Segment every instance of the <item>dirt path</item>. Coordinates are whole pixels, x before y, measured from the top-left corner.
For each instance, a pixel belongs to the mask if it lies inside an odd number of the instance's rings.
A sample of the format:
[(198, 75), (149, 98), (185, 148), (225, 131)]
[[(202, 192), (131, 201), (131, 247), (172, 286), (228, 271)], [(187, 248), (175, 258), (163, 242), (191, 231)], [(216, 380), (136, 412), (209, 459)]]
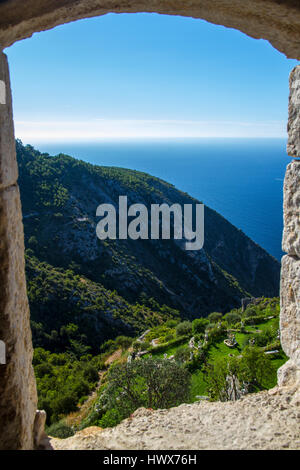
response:
[[(99, 371), (99, 380), (97, 386), (82, 405), (79, 410), (69, 414), (65, 419), (67, 425), (75, 428), (80, 425), (80, 424), (88, 415), (97, 398), (99, 389), (101, 385), (102, 377), (105, 371)], [(105, 362), (105, 366), (109, 366), (116, 360), (121, 358), (122, 354), (121, 348), (113, 353), (107, 358)]]

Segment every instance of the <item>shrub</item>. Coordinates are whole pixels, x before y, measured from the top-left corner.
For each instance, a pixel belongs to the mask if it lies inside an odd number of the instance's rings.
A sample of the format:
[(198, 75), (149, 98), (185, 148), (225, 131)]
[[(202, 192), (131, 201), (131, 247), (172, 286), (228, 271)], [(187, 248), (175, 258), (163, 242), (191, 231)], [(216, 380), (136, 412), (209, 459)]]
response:
[(165, 326), (172, 329), (173, 328), (174, 328), (178, 325), (179, 321), (180, 320), (169, 319), (171, 320), (169, 320), (165, 322)]
[[(205, 379), (208, 385), (210, 395), (213, 400), (217, 400), (226, 401), (231, 399), (232, 383), (237, 387), (242, 385), (243, 383), (247, 383), (249, 387), (249, 391), (254, 391), (261, 390), (268, 387), (273, 384), (276, 373), (270, 358), (262, 352), (258, 347), (248, 346), (243, 351), (241, 357), (234, 356), (232, 357), (216, 359), (212, 364), (208, 364), (205, 369), (206, 373)], [(232, 381), (227, 381), (229, 376)]]
[(118, 347), (118, 346), (114, 340), (110, 339), (109, 339), (101, 345), (100, 350), (101, 352), (110, 353), (114, 352)]
[(187, 361), (189, 360), (190, 354), (190, 349), (186, 346), (181, 346), (175, 350), (174, 358), (177, 363), (182, 365), (183, 364)]
[(240, 375), (241, 379), (247, 382), (257, 386), (261, 389), (266, 388), (273, 379), (275, 371), (272, 364), (271, 359), (262, 351), (258, 348), (254, 346), (249, 346), (244, 349), (242, 354), (242, 358), (240, 368)]
[(207, 319), (203, 318), (199, 318), (192, 321), (192, 330), (194, 335), (202, 333), (204, 333), (205, 329), (209, 322)]
[(241, 317), (238, 313), (230, 312), (224, 316), (224, 318), (230, 326), (231, 325), (235, 324), (241, 321)]
[(226, 358), (224, 357), (216, 359), (213, 363), (208, 363), (205, 368), (205, 380), (208, 386), (208, 391), (212, 400), (228, 401), (231, 397), (231, 389), (230, 384), (227, 378), (231, 377), (234, 381), (238, 374), (238, 359), (235, 357)]
[(213, 323), (215, 323), (221, 320), (222, 320), (223, 316), (223, 314), (219, 312), (213, 312), (208, 315), (208, 317), (209, 321)]
[(250, 317), (254, 317), (258, 315), (258, 309), (256, 309), (256, 308), (252, 306), (248, 306), (244, 312), (243, 316), (246, 318)]
[(176, 328), (176, 334), (179, 338), (179, 336), (190, 335), (192, 334), (192, 323), (188, 321), (184, 321), (184, 322), (179, 323)]
[(66, 438), (70, 437), (74, 435), (74, 431), (71, 427), (66, 425), (64, 421), (63, 420), (53, 424), (47, 428), (46, 429), (47, 434), (50, 436), (63, 439)]
[(167, 334), (163, 339), (165, 343), (172, 341), (174, 339), (174, 335), (172, 334)]
[(99, 421), (98, 419), (97, 425), (103, 428), (112, 427), (113, 427), (119, 424), (122, 420), (122, 415), (118, 409), (112, 408), (105, 413)]
[(133, 339), (129, 337), (125, 336), (118, 336), (115, 341), (116, 345), (122, 349), (122, 351), (123, 351), (127, 349), (132, 345)]
[(266, 346), (270, 343), (274, 342), (276, 339), (277, 333), (273, 328), (269, 327), (270, 328), (267, 328), (263, 331), (254, 335), (255, 343), (257, 346), (261, 346), (262, 347)]

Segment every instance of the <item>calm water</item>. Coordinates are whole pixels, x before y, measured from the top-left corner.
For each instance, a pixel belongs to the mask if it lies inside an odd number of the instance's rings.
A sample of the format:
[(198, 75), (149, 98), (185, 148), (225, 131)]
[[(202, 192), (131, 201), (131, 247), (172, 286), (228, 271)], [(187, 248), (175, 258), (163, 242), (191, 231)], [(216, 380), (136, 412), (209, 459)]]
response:
[(91, 163), (101, 165), (116, 166), (144, 171), (174, 184), (177, 188), (187, 192), (220, 213), (278, 259), (282, 256), (281, 247), (282, 219), (282, 190), (285, 167), (290, 160), (285, 151), (285, 139), (173, 139), (175, 140), (133, 141), (106, 141), (102, 143), (87, 144), (67, 143), (36, 144), (37, 148), (52, 155), (64, 153)]

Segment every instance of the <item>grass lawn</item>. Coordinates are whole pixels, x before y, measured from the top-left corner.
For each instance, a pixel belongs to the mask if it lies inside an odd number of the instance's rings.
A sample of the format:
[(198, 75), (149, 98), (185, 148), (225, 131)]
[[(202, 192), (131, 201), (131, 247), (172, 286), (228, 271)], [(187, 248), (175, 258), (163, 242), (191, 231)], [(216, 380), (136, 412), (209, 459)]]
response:
[(198, 370), (192, 374), (191, 393), (191, 402), (193, 402), (198, 401), (196, 397), (197, 395), (201, 396), (202, 395), (207, 395), (207, 386), (204, 380), (204, 375), (202, 371)]
[[(235, 355), (240, 355), (245, 345), (257, 330), (263, 331), (272, 326), (276, 326), (278, 322), (278, 318), (275, 318), (268, 321), (256, 325), (246, 326), (246, 333), (241, 333), (239, 332), (235, 333), (236, 340), (238, 344), (235, 348), (230, 348), (224, 344), (224, 339), (210, 346), (208, 360), (209, 362), (213, 362), (218, 359), (226, 357), (230, 354)], [(207, 386), (204, 380), (204, 375), (201, 370), (197, 370), (192, 374), (191, 387), (191, 402), (197, 401), (196, 396), (207, 396)], [(274, 375), (267, 388), (271, 388), (276, 385), (277, 379), (277, 369), (283, 365), (286, 362), (287, 358), (282, 351), (279, 356), (277, 355), (272, 361), (274, 368)], [(187, 340), (180, 345), (172, 345), (163, 352), (157, 351), (158, 352), (152, 351), (153, 357), (163, 358), (165, 353), (169, 357), (175, 354), (176, 350), (181, 346), (187, 346), (190, 340)], [(147, 355), (144, 357), (148, 357), (148, 353)]]
[[(209, 352), (209, 362), (228, 356), (229, 354), (236, 355), (241, 354), (242, 349), (245, 345), (245, 341), (251, 337), (253, 332), (258, 329), (262, 331), (267, 328), (274, 325), (277, 319), (275, 318), (261, 324), (255, 325), (251, 327), (247, 327), (248, 333), (236, 333), (235, 335), (238, 345), (234, 348), (230, 348), (224, 344), (224, 340), (222, 340), (210, 347)], [(192, 374), (191, 399), (193, 401), (197, 401), (196, 396), (199, 395), (207, 395), (206, 385), (203, 372), (199, 370)], [(276, 358), (272, 359), (272, 363), (274, 368), (274, 375), (272, 380), (267, 384), (269, 389), (275, 386), (277, 382), (277, 369), (283, 365), (288, 358), (282, 351), (280, 355), (276, 355)]]
[[(165, 349), (164, 351), (159, 351), (155, 352), (155, 349), (151, 351), (152, 356), (154, 357), (163, 358), (165, 353), (166, 355), (167, 353), (167, 357), (169, 357), (175, 354), (176, 350), (180, 347), (185, 346), (187, 346), (189, 342), (189, 340), (187, 340), (182, 343), (183, 344), (177, 345), (170, 345), (170, 347)], [(149, 354), (148, 354), (143, 357), (149, 357)]]

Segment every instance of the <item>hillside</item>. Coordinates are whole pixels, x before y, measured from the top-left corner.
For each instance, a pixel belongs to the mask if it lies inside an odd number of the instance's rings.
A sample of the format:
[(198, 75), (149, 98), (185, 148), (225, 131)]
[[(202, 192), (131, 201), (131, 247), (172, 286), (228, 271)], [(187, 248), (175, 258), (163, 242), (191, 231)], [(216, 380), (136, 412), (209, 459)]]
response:
[[(67, 437), (77, 431), (90, 426), (98, 426), (102, 428), (115, 426), (141, 407), (155, 409), (202, 401), (233, 401), (247, 394), (275, 387), (277, 379), (277, 369), (284, 364), (287, 359), (281, 348), (278, 336), (279, 318), (279, 298), (270, 299), (257, 299), (244, 312), (240, 309), (236, 309), (224, 315), (215, 312), (209, 315), (207, 319), (196, 319), (192, 322), (176, 320), (170, 320), (146, 331), (141, 337), (134, 340), (120, 338), (107, 344), (105, 353), (92, 359), (86, 356), (71, 362), (66, 354), (54, 355), (37, 348), (34, 361), (40, 395), (40, 402), (47, 411), (49, 424), (53, 423), (47, 431), (51, 436)], [(62, 385), (49, 395), (48, 390), (53, 380)], [(61, 377), (67, 378), (67, 369), (73, 378), (67, 387)], [(88, 398), (82, 394), (98, 387)], [(67, 403), (69, 407), (62, 412), (62, 405)], [(100, 372), (97, 384), (97, 367)], [(77, 397), (70, 402), (76, 391)], [(78, 397), (78, 389), (83, 392)], [(77, 372), (75, 376), (73, 371), (75, 367)], [(155, 376), (151, 375), (154, 367)]]
[[(147, 324), (159, 323), (166, 314), (165, 319), (172, 317), (193, 318), (204, 316), (213, 311), (225, 312), (240, 305), (240, 299), (246, 295), (271, 297), (278, 295), (279, 275), (279, 263), (265, 251), (213, 210), (205, 206), (205, 247), (199, 251), (184, 251), (181, 245), (171, 240), (115, 240), (99, 241), (95, 233), (97, 219), (95, 215), (97, 206), (101, 203), (108, 202), (117, 206), (119, 195), (127, 195), (129, 204), (139, 202), (148, 205), (152, 203), (196, 203), (197, 201), (168, 183), (144, 173), (118, 168), (94, 166), (65, 155), (51, 157), (17, 141), (17, 152), (26, 246), (28, 255), (27, 274), (29, 285), (34, 285), (34, 279), (45, 277), (52, 271), (52, 287), (47, 285), (44, 298), (42, 292), (36, 297), (37, 286), (31, 289), (30, 304), (34, 322), (46, 324), (46, 333), (50, 335), (54, 325), (66, 323), (83, 316), (89, 324), (84, 334), (88, 333), (94, 321), (96, 334), (102, 329), (113, 333), (102, 333), (96, 338), (99, 344), (116, 332), (129, 334), (142, 331)], [(75, 301), (78, 295), (88, 299), (81, 304)], [(76, 290), (76, 295), (70, 296), (72, 289)], [(110, 328), (99, 326), (107, 322)], [(68, 283), (73, 284), (66, 289)]]
[(50, 351), (61, 352), (71, 350), (78, 355), (83, 352), (99, 353), (100, 346), (109, 338), (115, 338), (120, 334), (132, 336), (143, 329), (157, 325), (169, 318), (178, 318), (178, 312), (165, 306), (157, 306), (153, 309), (139, 303), (131, 304), (115, 292), (104, 288), (102, 284), (94, 282), (85, 277), (74, 273), (71, 269), (55, 268), (45, 262), (41, 262), (34, 256), (28, 256), (29, 249), (25, 257), (26, 261), (27, 291), (30, 304), (32, 333), (34, 346), (44, 348)]

